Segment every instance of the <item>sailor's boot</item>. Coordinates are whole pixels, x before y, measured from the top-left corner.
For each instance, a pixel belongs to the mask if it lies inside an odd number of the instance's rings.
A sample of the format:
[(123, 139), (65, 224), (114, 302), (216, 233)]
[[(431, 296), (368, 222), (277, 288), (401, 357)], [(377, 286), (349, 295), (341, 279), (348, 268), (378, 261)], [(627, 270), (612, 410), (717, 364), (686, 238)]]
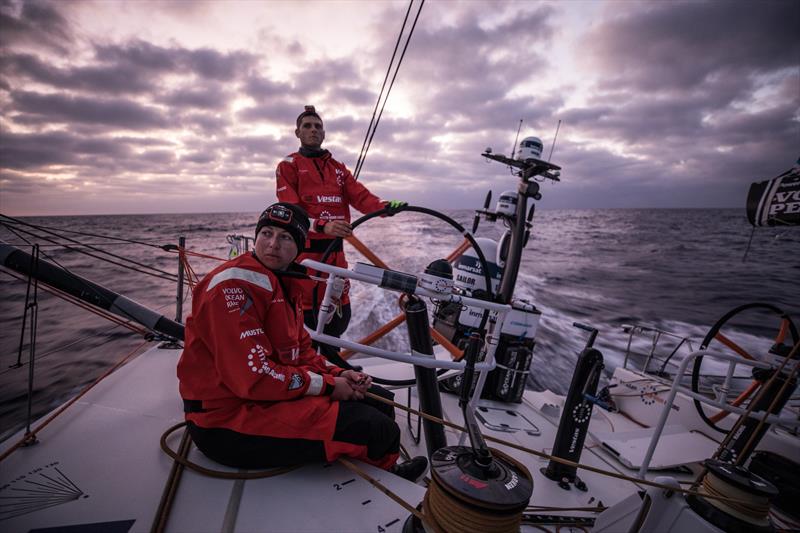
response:
[(415, 482), (427, 471), (428, 461), (424, 456), (417, 456), (407, 461), (393, 465), (389, 471), (394, 474), (410, 481)]

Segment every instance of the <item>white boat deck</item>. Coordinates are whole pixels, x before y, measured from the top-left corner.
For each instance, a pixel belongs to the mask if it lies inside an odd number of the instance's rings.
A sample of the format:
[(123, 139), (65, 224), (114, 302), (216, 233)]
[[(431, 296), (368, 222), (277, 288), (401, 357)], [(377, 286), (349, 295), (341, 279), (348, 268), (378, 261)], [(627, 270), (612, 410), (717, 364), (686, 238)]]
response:
[[(184, 419), (175, 371), (180, 351), (152, 348), (112, 374), (40, 432), (37, 445), (17, 450), (0, 464), (0, 531), (5, 533), (50, 531), (52, 527), (73, 533), (95, 531), (115, 533), (150, 531), (173, 463), (161, 450), (158, 442), (165, 430)], [(400, 532), (409, 512), (338, 462), (332, 465), (312, 464), (282, 475), (258, 480), (226, 480), (207, 477), (186, 468), (183, 473), (166, 530), (178, 532), (300, 531)], [(510, 404), (482, 401), (478, 413), (482, 433), (545, 453), (551, 452), (559, 421), (562, 397), (546, 392), (525, 391), (522, 403)], [(652, 430), (624, 415), (595, 408), (581, 463), (635, 477)], [(611, 506), (646, 487), (581, 469), (577, 474), (589, 490), (563, 489), (541, 473), (548, 461), (503, 445), (489, 443), (523, 463), (535, 478), (531, 505), (558, 508)], [(703, 459), (717, 443), (701, 433), (671, 421), (654, 455), (654, 465), (665, 467)], [(413, 506), (421, 502), (426, 488), (362, 463), (363, 469)], [(360, 358), (367, 371), (389, 379), (412, 378), (412, 366)], [(424, 432), (416, 445), (407, 428), (406, 413), (397, 409), (396, 419), (402, 430), (402, 442), (412, 455), (426, 455)], [(443, 418), (460, 425), (464, 424), (456, 395), (442, 393)], [(415, 388), (395, 388), (396, 402), (419, 407)], [(684, 482), (692, 477), (685, 465), (680, 471), (650, 471), (647, 479), (666, 474)], [(192, 447), (190, 459), (209, 469), (234, 471), (213, 463)], [(461, 433), (446, 428), (448, 445), (459, 444)], [(551, 510), (546, 513), (594, 517), (590, 512)], [(21, 433), (0, 445), (1, 453), (21, 437)], [(178, 448), (180, 430), (169, 441), (173, 449)], [(412, 428), (416, 431), (418, 417), (411, 415)]]
[[(42, 430), (38, 444), (17, 450), (0, 465), (0, 531), (11, 533), (74, 527), (68, 531), (149, 532), (173, 461), (160, 450), (159, 440), (165, 430), (184, 419), (175, 371), (180, 351), (153, 348), (116, 371)], [(400, 531), (409, 512), (341, 465), (314, 464), (277, 477), (244, 481), (215, 479), (184, 469), (166, 531), (184, 532), (285, 531)], [(361, 463), (362, 468), (408, 502), (421, 502), (425, 488)], [(209, 461), (193, 447), (190, 459), (210, 469), (234, 471)], [(21, 434), (4, 441), (0, 451), (5, 451), (20, 438)], [(180, 430), (170, 440), (173, 449), (178, 448)]]

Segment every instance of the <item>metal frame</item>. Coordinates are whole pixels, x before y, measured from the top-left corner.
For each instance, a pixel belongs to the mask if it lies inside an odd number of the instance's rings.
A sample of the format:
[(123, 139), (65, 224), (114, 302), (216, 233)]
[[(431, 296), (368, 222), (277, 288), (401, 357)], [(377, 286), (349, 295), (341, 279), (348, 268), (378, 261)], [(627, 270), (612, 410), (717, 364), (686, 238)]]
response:
[[(666, 336), (674, 338), (680, 341), (668, 358), (673, 355), (685, 344), (691, 352), (692, 348), (693, 339), (689, 337), (684, 337), (655, 327), (633, 324), (624, 324), (622, 327), (623, 331), (628, 330), (628, 340), (623, 364), (623, 368), (628, 368), (628, 361), (632, 353), (631, 348), (632, 342), (635, 334), (640, 333), (653, 333), (653, 337), (650, 352), (645, 356), (646, 359), (641, 371), (647, 373), (651, 361), (654, 357), (657, 346), (662, 336)], [(675, 362), (671, 364), (678, 366)], [(656, 360), (661, 360), (657, 356)], [(636, 353), (636, 355), (645, 355), (641, 354)]]
[[(723, 402), (712, 400), (700, 394), (695, 393), (679, 383), (684, 375), (689, 364), (699, 357), (710, 357), (730, 361), (729, 367), (734, 368), (737, 364), (767, 369), (773, 367), (769, 363), (745, 359), (741, 357), (727, 354), (718, 353), (708, 350), (697, 350), (686, 356), (682, 361), (676, 374), (667, 398), (661, 412), (648, 448), (638, 474), (639, 479), (644, 479), (654, 452), (664, 428), (676, 397), (679, 391), (687, 396), (703, 403), (741, 415), (747, 414), (747, 409), (730, 405)], [(789, 428), (795, 428), (800, 427), (800, 420), (770, 414), (764, 419), (771, 424), (780, 424)], [(752, 418), (764, 418), (766, 413), (762, 411), (755, 411), (748, 414)]]
[[(327, 335), (322, 332), (327, 319), (325, 309), (332, 308), (333, 286), (337, 279), (349, 278), (380, 286), (382, 278), (308, 259), (304, 259), (301, 264), (319, 271), (328, 273), (325, 295), (321, 304), (317, 331), (307, 328), (312, 340), (399, 362), (404, 362), (428, 368), (441, 368), (463, 370), (467, 361), (443, 361), (426, 354), (393, 352)], [(511, 310), (511, 305), (491, 302), (453, 294), (445, 294), (436, 292), (417, 286), (412, 294), (490, 310), (489, 328), (485, 339), (486, 355), (484, 362), (475, 364), (475, 369), (478, 373), (477, 385), (468, 403), (468, 409), (474, 411), (477, 407), (481, 392), (489, 372), (496, 367), (495, 354), (499, 341), (499, 335), (506, 317)]]

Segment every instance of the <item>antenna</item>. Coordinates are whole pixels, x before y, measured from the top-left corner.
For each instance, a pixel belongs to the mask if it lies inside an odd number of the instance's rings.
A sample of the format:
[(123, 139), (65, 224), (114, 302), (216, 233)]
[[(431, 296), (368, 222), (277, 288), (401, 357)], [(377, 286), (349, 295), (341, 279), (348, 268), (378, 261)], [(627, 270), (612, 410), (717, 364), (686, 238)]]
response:
[(559, 119), (557, 126), (556, 132), (555, 133), (553, 142), (551, 146), (551, 150), (549, 155), (548, 158), (548, 162), (551, 160), (552, 156), (555, 146), (558, 134), (560, 128), (561, 120)]
[(518, 130), (516, 136), (514, 143), (512, 147), (511, 159), (513, 159), (515, 154), (517, 144), (519, 135), (523, 121), (523, 119), (520, 119)]

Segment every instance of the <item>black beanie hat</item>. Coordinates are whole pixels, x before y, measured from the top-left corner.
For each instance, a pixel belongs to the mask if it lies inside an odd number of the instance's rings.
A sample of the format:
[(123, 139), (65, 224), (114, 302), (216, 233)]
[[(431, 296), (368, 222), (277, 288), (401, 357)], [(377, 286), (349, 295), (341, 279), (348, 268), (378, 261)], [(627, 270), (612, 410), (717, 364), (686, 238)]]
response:
[(306, 211), (301, 207), (297, 205), (284, 202), (278, 202), (265, 209), (260, 216), (257, 225), (255, 233), (256, 238), (263, 227), (268, 226), (274, 226), (285, 230), (291, 234), (297, 246), (298, 254), (304, 250), (307, 236), (310, 226), (310, 222)]
[(319, 115), (316, 111), (314, 105), (306, 105), (303, 112), (297, 117), (296, 122), (296, 127), (299, 128), (303, 118), (307, 116), (313, 116), (317, 118), (321, 121), (323, 121)]

